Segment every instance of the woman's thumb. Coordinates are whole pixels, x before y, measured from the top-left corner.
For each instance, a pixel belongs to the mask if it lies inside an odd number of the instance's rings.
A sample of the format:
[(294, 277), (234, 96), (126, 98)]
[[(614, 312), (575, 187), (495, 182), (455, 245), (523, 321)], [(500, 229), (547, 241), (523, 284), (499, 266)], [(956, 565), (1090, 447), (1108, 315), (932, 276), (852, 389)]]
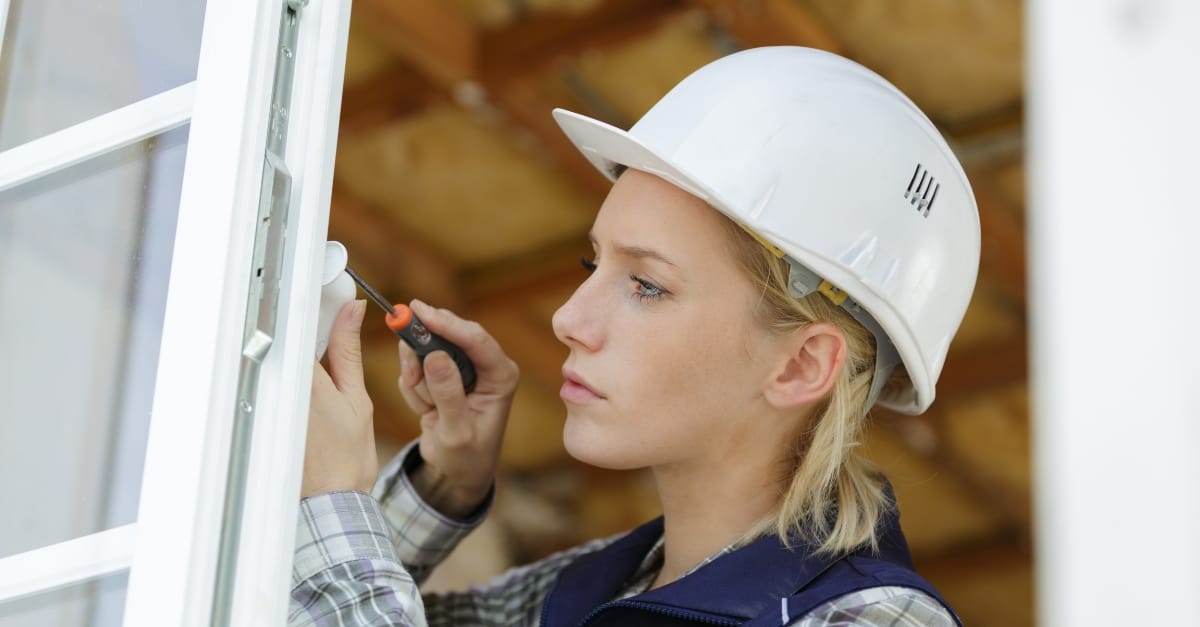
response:
[(344, 393), (353, 390), (360, 390), (364, 388), (360, 332), (366, 306), (366, 300), (355, 300), (343, 307), (333, 325), (330, 338), (328, 353), (330, 376), (338, 389)]

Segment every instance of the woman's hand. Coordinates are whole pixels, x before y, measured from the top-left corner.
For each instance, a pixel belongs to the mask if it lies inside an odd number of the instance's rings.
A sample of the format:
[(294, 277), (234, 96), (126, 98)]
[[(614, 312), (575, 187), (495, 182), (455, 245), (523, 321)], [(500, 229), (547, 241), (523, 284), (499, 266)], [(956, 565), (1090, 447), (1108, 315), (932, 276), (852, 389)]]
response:
[(423, 368), (411, 348), (401, 341), (399, 345), (401, 363), (400, 390), (407, 403), (420, 417), (422, 434), (419, 446), (424, 463), (412, 477), (414, 486), (425, 501), (445, 515), (460, 518), (467, 516), (480, 505), (493, 484), (503, 435), (519, 376), (518, 366), (506, 356), (496, 341), (477, 323), (463, 320), (448, 310), (435, 308), (415, 299), (410, 306), (419, 319), (431, 330), (462, 348), (474, 364), (477, 374), (476, 388), (465, 396), (460, 372), (446, 352), (438, 351), (427, 355)]
[(327, 354), (329, 373), (318, 363), (314, 365), (301, 498), (338, 490), (357, 490), (370, 492), (376, 480), (378, 469), (372, 418), (373, 407), (365, 388), (362, 364), (360, 333), (366, 301), (353, 301), (342, 308), (333, 324)]

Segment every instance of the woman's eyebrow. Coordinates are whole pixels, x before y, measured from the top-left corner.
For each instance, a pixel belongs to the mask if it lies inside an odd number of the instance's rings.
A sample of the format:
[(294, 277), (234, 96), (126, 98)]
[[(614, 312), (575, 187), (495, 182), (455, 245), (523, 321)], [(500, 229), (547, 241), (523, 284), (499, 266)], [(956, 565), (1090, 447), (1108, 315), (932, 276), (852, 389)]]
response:
[[(672, 261), (655, 250), (639, 246), (623, 244), (616, 244), (612, 247), (619, 254), (637, 259), (651, 259), (659, 261), (675, 268), (679, 267)], [(589, 233), (588, 238), (594, 246), (600, 247), (594, 235)]]

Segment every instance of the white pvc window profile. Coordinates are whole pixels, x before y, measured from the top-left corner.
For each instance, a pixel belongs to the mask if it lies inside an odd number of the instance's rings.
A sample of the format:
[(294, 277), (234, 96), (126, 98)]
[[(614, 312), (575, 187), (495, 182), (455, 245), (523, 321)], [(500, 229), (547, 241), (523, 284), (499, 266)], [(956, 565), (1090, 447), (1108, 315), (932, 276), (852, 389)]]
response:
[[(209, 626), (212, 605), (243, 331), (265, 149), (275, 56), (284, 1), (278, 0), (208, 0), (189, 143), (139, 509), (139, 533), (129, 579), (124, 625)], [(282, 278), (276, 338), (261, 369), (247, 477), (240, 543), (245, 549), (238, 563), (231, 624), (281, 624), (285, 618), (315, 340), (319, 278), (323, 257), (350, 7), (350, 0), (315, 0), (302, 6), (286, 160), (293, 177), (287, 236), (289, 253)]]
[(136, 538), (136, 524), (131, 524), (29, 551), (0, 560), (0, 603), (32, 594), (44, 592), (125, 570), (129, 567)]
[(182, 187), (138, 512), (139, 536), (130, 568), (124, 625), (206, 626), (210, 615), (237, 378), (267, 124), (274, 51), (283, 3), (276, 0), (208, 0), (198, 65), (194, 104)]
[(195, 94), (195, 82), (175, 88), (7, 150), (0, 152), (0, 192), (55, 172), (186, 124), (190, 120)]
[(265, 361), (258, 391), (259, 414), (254, 429), (245, 499), (254, 505), (243, 510), (241, 541), (246, 558), (238, 560), (232, 614), (234, 625), (281, 625), (285, 622), (288, 598), (285, 593), (290, 581), (305, 443), (321, 280), (323, 270), (350, 14), (350, 0), (314, 0), (301, 13), (286, 160), (293, 176), (293, 198), (287, 240), (295, 243), (280, 294), (276, 342)]
[[(208, 0), (196, 81), (0, 153), (0, 189), (10, 188), (191, 122), (137, 522), (0, 560), (0, 602), (129, 569), (124, 625), (209, 625), (236, 387), (264, 153), (282, 0)], [(280, 285), (279, 333), (266, 361), (259, 389), (248, 480), (241, 542), (253, 557), (238, 562), (233, 624), (281, 624), (285, 615), (305, 435), (323, 248), (326, 234), (350, 8), (349, 0), (294, 2), (303, 9), (287, 161), (293, 176), (293, 201), (288, 224), (288, 269)]]

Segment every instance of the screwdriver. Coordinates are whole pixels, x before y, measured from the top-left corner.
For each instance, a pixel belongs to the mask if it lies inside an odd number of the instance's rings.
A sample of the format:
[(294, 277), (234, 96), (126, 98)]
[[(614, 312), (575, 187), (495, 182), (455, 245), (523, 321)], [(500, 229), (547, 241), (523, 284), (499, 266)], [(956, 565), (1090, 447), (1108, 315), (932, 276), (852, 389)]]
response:
[(422, 363), (428, 354), (440, 350), (446, 352), (453, 360), (460, 372), (465, 392), (470, 393), (474, 389), (476, 381), (476, 373), (472, 362), (461, 348), (442, 337), (430, 331), (417, 317), (408, 306), (402, 304), (392, 305), (348, 266), (344, 270), (368, 296), (375, 303), (386, 312), (385, 324), (413, 349)]

